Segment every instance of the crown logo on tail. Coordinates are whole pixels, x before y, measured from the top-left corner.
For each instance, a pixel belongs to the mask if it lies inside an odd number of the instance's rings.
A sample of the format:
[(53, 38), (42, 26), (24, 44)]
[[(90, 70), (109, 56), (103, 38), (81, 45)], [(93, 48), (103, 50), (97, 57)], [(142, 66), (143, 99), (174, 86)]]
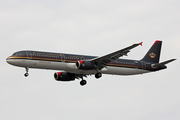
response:
[(152, 52), (153, 53), (151, 53), (148, 55), (152, 58), (155, 58), (156, 56), (156, 54)]

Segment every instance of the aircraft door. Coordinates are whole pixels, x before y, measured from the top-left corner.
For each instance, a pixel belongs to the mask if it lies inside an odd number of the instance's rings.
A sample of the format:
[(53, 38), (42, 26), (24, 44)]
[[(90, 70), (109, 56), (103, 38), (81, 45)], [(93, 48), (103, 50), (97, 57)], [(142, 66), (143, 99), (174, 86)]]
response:
[(146, 69), (146, 63), (143, 61), (141, 61), (142, 67), (144, 69)]
[(27, 57), (27, 59), (31, 59), (32, 57), (32, 55), (30, 51), (26, 51)]
[(64, 54), (60, 54), (61, 60), (63, 62), (65, 62), (65, 55)]

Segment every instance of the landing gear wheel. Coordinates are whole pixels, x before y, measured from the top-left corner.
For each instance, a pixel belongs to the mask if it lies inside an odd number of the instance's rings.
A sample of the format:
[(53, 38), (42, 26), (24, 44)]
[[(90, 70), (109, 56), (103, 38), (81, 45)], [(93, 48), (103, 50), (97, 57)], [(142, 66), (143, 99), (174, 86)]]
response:
[(102, 75), (99, 71), (98, 73), (95, 74), (95, 78), (97, 78), (97, 79), (103, 76)]
[(29, 72), (29, 68), (27, 67), (25, 67), (26, 71), (27, 72), (23, 75), (26, 77), (29, 75), (28, 70)]
[(80, 85), (83, 86), (87, 84), (87, 81), (86, 80), (82, 80), (81, 82), (80, 80)]
[(30, 74), (27, 73), (25, 73), (24, 76), (26, 77)]

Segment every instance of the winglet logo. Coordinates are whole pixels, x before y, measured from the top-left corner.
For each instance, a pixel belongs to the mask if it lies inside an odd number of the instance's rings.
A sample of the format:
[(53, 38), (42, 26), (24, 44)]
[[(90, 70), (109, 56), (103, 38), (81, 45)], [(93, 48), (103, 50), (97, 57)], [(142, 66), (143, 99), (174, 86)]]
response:
[(148, 55), (152, 58), (155, 58), (156, 56), (156, 54), (152, 52), (153, 53), (151, 53)]

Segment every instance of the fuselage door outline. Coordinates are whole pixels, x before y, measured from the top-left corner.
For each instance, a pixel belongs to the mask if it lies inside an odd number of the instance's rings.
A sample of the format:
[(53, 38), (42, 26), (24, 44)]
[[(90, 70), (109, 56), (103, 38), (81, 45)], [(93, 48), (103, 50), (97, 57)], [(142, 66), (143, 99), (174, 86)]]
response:
[(27, 57), (27, 59), (31, 59), (32, 57), (32, 55), (30, 51), (26, 51)]
[(141, 61), (142, 67), (142, 69), (146, 69), (146, 63), (143, 61)]
[(60, 54), (61, 58), (61, 61), (64, 62), (65, 62), (65, 55), (64, 54)]

